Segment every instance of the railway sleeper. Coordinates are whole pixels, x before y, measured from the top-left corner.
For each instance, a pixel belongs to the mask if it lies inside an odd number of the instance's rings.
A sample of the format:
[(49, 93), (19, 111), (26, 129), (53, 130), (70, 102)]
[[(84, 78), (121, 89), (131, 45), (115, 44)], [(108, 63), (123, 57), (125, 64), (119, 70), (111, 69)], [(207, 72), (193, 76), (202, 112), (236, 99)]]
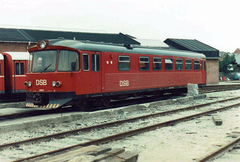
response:
[(134, 152), (127, 151), (126, 152), (124, 148), (116, 148), (112, 149), (108, 147), (98, 146), (94, 145), (90, 145), (90, 146), (83, 147), (60, 154), (46, 158), (41, 159), (32, 159), (38, 161), (39, 160), (43, 162), (52, 161), (85, 161), (85, 160), (93, 162), (94, 161), (95, 162), (100, 161), (98, 162), (105, 161), (120, 161), (124, 162), (125, 161), (132, 162), (136, 162), (138, 158), (138, 154)]

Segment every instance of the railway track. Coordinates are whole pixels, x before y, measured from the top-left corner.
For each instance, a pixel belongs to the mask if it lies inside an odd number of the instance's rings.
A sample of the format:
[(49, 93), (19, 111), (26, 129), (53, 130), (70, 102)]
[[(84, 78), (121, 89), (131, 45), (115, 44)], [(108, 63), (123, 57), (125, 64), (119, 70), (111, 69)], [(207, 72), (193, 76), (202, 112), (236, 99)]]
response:
[[(0, 121), (9, 120), (20, 118), (35, 116), (45, 115), (55, 113), (66, 113), (76, 111), (76, 110), (69, 108), (65, 109), (57, 109), (40, 111), (38, 110), (34, 110), (30, 112), (23, 112), (12, 114), (1, 114), (1, 108), (0, 111)], [(126, 100), (116, 101), (111, 103), (111, 105), (107, 108), (115, 108), (119, 107), (145, 103), (157, 101), (161, 100), (165, 100), (170, 98), (179, 97), (177, 96), (171, 96), (171, 94), (167, 94), (163, 96), (157, 96), (145, 97), (147, 96), (137, 98), (133, 98)], [(232, 85), (222, 85), (204, 86), (200, 88), (199, 89), (199, 93), (202, 94), (207, 93), (224, 91), (235, 90), (240, 89), (240, 84), (234, 84)], [(0, 104), (0, 108), (3, 107), (16, 107), (16, 105), (23, 105), (23, 102), (14, 102), (12, 103), (2, 103)], [(90, 110), (88, 111), (93, 111), (105, 109), (107, 109), (101, 106), (90, 106)], [(9, 105), (7, 106), (4, 105)], [(87, 110), (82, 110), (85, 111)]]
[[(66, 113), (78, 111), (79, 110), (75, 110), (74, 107), (70, 107), (66, 108), (52, 109), (44, 110), (43, 108), (39, 109), (32, 108), (30, 109), (32, 110), (28, 111), (29, 107), (28, 109), (27, 107), (25, 112), (23, 107), (20, 111), (15, 112), (17, 113), (5, 114), (1, 114), (1, 108), (0, 111), (0, 121), (4, 121), (22, 118), (29, 117), (39, 116), (44, 115), (62, 113)], [(126, 106), (151, 102), (162, 100), (165, 100), (173, 98), (177, 98), (179, 96), (171, 96), (168, 94), (169, 95), (161, 96), (142, 97), (136, 98), (131, 98), (127, 100), (117, 101), (112, 102), (108, 108), (116, 108)], [(93, 111), (107, 109), (102, 106), (90, 106), (89, 110), (82, 110), (85, 111)]]
[[(199, 111), (205, 107), (211, 105), (239, 99), (240, 97), (233, 98), (212, 102), (204, 104), (186, 107), (170, 111), (161, 112), (133, 118), (114, 122), (101, 124), (93, 126), (82, 128), (77, 129), (65, 132), (58, 133), (46, 136), (35, 138), (17, 142), (1, 145), (0, 148), (1, 150), (6, 149), (11, 149), (12, 152), (14, 149), (21, 150), (27, 153), (26, 149), (33, 148), (32, 143), (38, 144), (39, 146), (42, 142), (44, 146), (52, 144), (48, 141), (60, 139), (71, 138), (78, 139), (76, 143), (71, 145), (55, 149), (48, 152), (34, 153), (34, 156), (29, 156), (21, 159), (17, 158), (13, 159), (16, 161), (24, 161), (29, 160), (35, 161), (43, 157), (56, 155), (68, 150), (74, 149), (91, 145), (95, 145), (104, 143), (134, 135), (138, 134), (158, 128), (164, 127), (172, 125), (188, 120), (209, 114), (225, 110), (231, 108), (240, 104), (239, 102), (229, 105), (225, 105), (224, 107), (216, 108), (209, 110), (209, 108), (205, 108), (206, 110)], [(164, 118), (162, 117), (170, 114), (176, 114), (176, 117), (170, 120), (169, 119), (164, 121), (158, 117)], [(180, 112), (185, 112), (188, 111), (193, 111), (190, 115), (188, 114), (179, 115)], [(146, 125), (148, 119), (155, 119), (155, 123), (150, 122)], [(108, 131), (103, 136), (99, 137), (104, 131)], [(118, 130), (123, 127), (128, 128), (125, 130)], [(97, 136), (93, 137), (92, 133), (97, 133)], [(140, 127), (134, 127), (133, 125), (136, 125)], [(57, 144), (58, 146), (62, 146), (62, 144)], [(45, 148), (40, 149), (45, 151)], [(94, 139), (88, 139), (92, 137)], [(79, 144), (79, 140), (81, 141)], [(122, 126), (127, 125), (128, 126)]]
[(199, 88), (199, 93), (204, 94), (202, 93), (207, 93), (218, 92), (223, 91), (236, 90), (240, 89), (240, 84), (231, 84), (227, 85), (217, 85), (207, 86), (203, 86)]
[[(234, 151), (234, 149), (238, 149), (238, 150), (240, 149), (239, 144), (240, 146), (240, 137), (239, 137), (234, 140), (230, 142), (216, 150), (210, 153), (204, 157), (200, 158), (197, 160), (198, 162), (213, 161), (219, 159), (221, 159), (221, 155), (222, 156), (226, 154), (228, 154)], [(238, 157), (238, 161), (240, 156), (240, 151), (238, 151), (237, 155)], [(227, 159), (230, 161), (231, 161), (231, 159)]]

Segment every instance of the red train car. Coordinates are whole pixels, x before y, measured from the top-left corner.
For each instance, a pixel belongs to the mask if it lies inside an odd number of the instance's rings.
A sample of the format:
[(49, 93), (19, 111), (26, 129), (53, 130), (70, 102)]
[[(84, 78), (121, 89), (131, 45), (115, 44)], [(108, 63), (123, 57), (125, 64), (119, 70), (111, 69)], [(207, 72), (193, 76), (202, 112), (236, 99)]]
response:
[(30, 107), (56, 108), (61, 106), (70, 104), (83, 105), (90, 101), (101, 101), (105, 106), (109, 103), (110, 99), (114, 99), (145, 94), (168, 92), (169, 91), (177, 92), (180, 90), (185, 90), (188, 83), (202, 84), (206, 84), (205, 56), (202, 54), (186, 51), (139, 48), (133, 48), (127, 45), (126, 46), (105, 44), (78, 41), (74, 40), (61, 40), (49, 40), (38, 42), (37, 46), (29, 49), (31, 57), (29, 73), (27, 73), (27, 80), (25, 84), (27, 87), (27, 106)]
[(14, 98), (18, 95), (19, 99), (20, 99), (24, 100), (26, 96), (25, 93), (26, 93), (26, 89), (24, 85), (24, 83), (26, 79), (27, 66), (28, 66), (29, 53), (27, 52), (2, 52), (0, 56), (0, 83), (1, 87), (0, 88), (0, 95), (1, 99), (7, 99)]

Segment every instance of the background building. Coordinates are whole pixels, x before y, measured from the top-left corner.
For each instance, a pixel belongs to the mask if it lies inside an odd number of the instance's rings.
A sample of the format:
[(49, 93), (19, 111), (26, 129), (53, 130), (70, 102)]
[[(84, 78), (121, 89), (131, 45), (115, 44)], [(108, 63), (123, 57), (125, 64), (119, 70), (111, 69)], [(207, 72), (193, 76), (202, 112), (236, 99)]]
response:
[(139, 39), (139, 40), (132, 36), (126, 34), (120, 33), (116, 34), (108, 33), (89, 33), (77, 32), (63, 31), (41, 30), (19, 29), (4, 28), (0, 28), (0, 52), (10, 51), (21, 52), (25, 52), (30, 47), (36, 45), (37, 41), (48, 39), (69, 39), (89, 41), (109, 43), (120, 44), (125, 45), (123, 44), (139, 46), (141, 45), (147, 47), (158, 49), (162, 49), (173, 48), (181, 50), (187, 50), (201, 53), (205, 54), (207, 59), (206, 63), (207, 69), (207, 84), (215, 84), (219, 83), (219, 50), (216, 49), (197, 40), (187, 39), (175, 39), (169, 38), (164, 41), (164, 43), (160, 40)]
[(40, 40), (51, 39), (55, 39), (59, 38), (64, 39), (71, 39), (88, 41), (103, 42), (107, 43), (124, 44), (136, 45), (140, 45), (140, 43), (133, 39), (134, 37), (120, 33), (116, 34), (102, 33), (88, 33), (76, 32), (62, 31), (40, 30), (18, 29), (0, 28), (0, 52), (9, 51), (13, 51), (26, 52), (29, 47), (36, 45), (36, 43)]
[(206, 56), (207, 61), (206, 62), (207, 84), (218, 84), (219, 82), (219, 50), (216, 49), (199, 41), (195, 39), (175, 39), (169, 38), (163, 41), (171, 47), (174, 48), (181, 50), (187, 50), (195, 52), (202, 53)]
[(238, 73), (240, 73), (240, 48), (238, 48), (232, 53), (236, 56), (235, 57), (237, 65), (237, 67), (236, 68)]

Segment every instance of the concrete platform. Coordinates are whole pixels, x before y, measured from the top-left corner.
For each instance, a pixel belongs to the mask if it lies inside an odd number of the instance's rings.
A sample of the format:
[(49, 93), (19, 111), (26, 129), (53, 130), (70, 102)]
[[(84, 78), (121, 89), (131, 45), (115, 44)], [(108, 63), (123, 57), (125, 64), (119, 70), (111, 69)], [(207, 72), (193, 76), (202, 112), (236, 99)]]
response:
[(9, 107), (16, 108), (22, 108), (26, 107), (26, 103), (24, 102), (10, 102), (8, 103), (0, 103), (0, 109), (3, 108), (11, 108)]

